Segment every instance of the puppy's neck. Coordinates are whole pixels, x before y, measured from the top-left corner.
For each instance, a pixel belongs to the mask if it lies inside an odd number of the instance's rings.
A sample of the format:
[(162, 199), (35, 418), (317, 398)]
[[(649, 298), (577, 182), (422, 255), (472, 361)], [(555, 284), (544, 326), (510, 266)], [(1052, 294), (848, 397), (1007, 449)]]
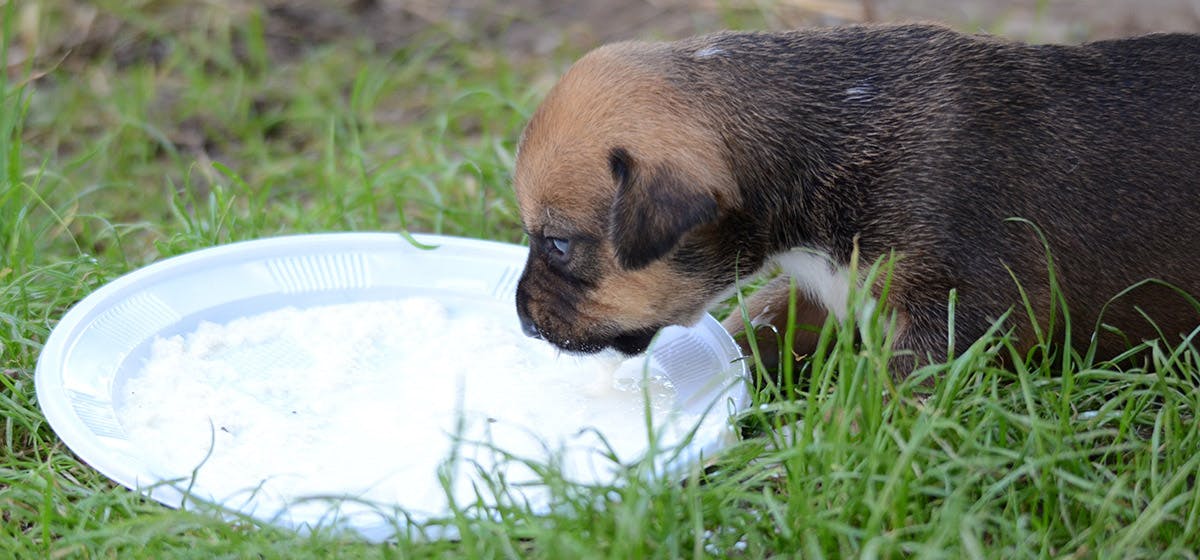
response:
[[(855, 239), (867, 229), (881, 227), (866, 220), (884, 189), (878, 188), (894, 171), (894, 162), (905, 156), (902, 147), (930, 141), (915, 135), (928, 134), (932, 127), (915, 126), (954, 112), (955, 94), (924, 86), (944, 75), (947, 62), (926, 49), (898, 47), (881, 53), (861, 52), (865, 29), (824, 33), (720, 34), (683, 44), (676, 56), (674, 78), (694, 93), (698, 107), (707, 112), (727, 151), (725, 155), (744, 202), (743, 210), (768, 232), (763, 238), (765, 254), (777, 254), (799, 247), (821, 247), (839, 266), (849, 262)], [(927, 44), (932, 40), (953, 41), (957, 36), (939, 27), (913, 26), (907, 36), (892, 36), (893, 41)], [(878, 239), (883, 250), (883, 237), (869, 236), (868, 244)], [(859, 247), (872, 257), (875, 246)]]

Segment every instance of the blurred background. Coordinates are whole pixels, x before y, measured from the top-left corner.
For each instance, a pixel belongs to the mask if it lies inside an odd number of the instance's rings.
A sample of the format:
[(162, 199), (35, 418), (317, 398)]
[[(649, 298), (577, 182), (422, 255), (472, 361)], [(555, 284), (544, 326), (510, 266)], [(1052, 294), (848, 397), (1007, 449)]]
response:
[[(991, 33), (1040, 42), (1071, 42), (1155, 31), (1194, 31), (1200, 28), (1200, 0), (604, 0), (582, 1), (518, 0), (291, 0), (254, 3), (230, 0), (182, 1), (86, 2), (49, 0), (28, 2), (20, 8), (22, 41), (9, 53), (9, 67), (32, 55), (54, 57), (69, 52), (82, 57), (109, 50), (122, 60), (161, 56), (153, 43), (143, 45), (141, 39), (191, 27), (210, 18), (228, 18), (230, 24), (257, 14), (273, 57), (288, 57), (303, 49), (338, 40), (367, 40), (382, 49), (396, 48), (433, 27), (465, 41), (480, 41), (502, 46), (509, 55), (541, 56), (560, 48), (585, 48), (607, 41), (632, 38), (673, 38), (726, 27), (789, 28), (862, 22), (939, 21), (964, 30)], [(35, 29), (42, 11), (59, 12), (56, 29)]]

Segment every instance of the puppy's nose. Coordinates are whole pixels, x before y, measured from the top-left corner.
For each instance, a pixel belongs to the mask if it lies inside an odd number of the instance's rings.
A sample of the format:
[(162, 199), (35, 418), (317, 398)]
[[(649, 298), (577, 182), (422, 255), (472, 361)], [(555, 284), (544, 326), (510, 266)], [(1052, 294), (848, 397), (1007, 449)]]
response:
[(526, 289), (526, 276), (528, 273), (528, 269), (523, 273), (518, 283), (515, 296), (516, 312), (521, 324), (522, 331), (528, 336), (532, 338), (539, 339), (543, 338), (542, 334), (528, 313), (529, 295)]
[(537, 339), (542, 339), (542, 335), (534, 322), (529, 317), (523, 316), (520, 319), (522, 330), (527, 336)]

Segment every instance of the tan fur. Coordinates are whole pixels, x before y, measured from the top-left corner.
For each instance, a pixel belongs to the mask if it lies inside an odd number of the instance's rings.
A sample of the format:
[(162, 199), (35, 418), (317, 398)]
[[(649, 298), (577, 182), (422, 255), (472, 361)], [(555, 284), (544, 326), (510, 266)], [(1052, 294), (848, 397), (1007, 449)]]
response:
[(697, 125), (701, 117), (690, 109), (685, 96), (664, 81), (660, 72), (654, 70), (652, 53), (625, 42), (597, 49), (578, 61), (555, 86), (533, 116), (520, 140), (514, 181), (524, 223), (529, 230), (558, 224), (555, 216), (600, 236), (605, 225), (594, 220), (595, 213), (606, 211), (617, 191), (606, 165), (606, 151), (613, 145), (631, 146), (641, 158), (669, 158), (673, 164), (691, 171), (702, 182), (695, 187), (715, 193), (729, 204), (736, 204), (737, 189), (714, 155), (717, 141), (710, 129)]
[[(580, 313), (606, 317), (616, 320), (630, 329), (653, 326), (664, 316), (683, 317), (682, 322), (691, 323), (700, 318), (695, 309), (703, 309), (709, 302), (691, 297), (697, 290), (690, 286), (692, 279), (671, 271), (662, 263), (655, 263), (644, 269), (636, 271), (617, 270), (603, 279), (598, 286), (594, 301), (580, 308)], [(589, 313), (592, 307), (597, 313)]]

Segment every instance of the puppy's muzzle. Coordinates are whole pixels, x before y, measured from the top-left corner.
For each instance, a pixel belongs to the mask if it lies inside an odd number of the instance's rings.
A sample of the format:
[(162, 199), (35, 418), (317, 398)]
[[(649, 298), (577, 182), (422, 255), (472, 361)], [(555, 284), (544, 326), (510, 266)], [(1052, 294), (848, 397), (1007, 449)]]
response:
[(524, 334), (532, 338), (539, 339), (544, 339), (538, 328), (531, 318), (523, 313), (518, 313), (522, 330)]
[(517, 291), (516, 298), (516, 309), (521, 328), (525, 335), (537, 339), (544, 339), (543, 335), (531, 317), (527, 309), (528, 301), (528, 295), (519, 284)]
[[(516, 311), (522, 330), (527, 336), (547, 342), (566, 352), (584, 354), (597, 352), (609, 347), (629, 355), (641, 354), (647, 347), (659, 327), (624, 330), (608, 325), (594, 325), (583, 327), (570, 323), (559, 323), (555, 321), (553, 312), (542, 317), (542, 325), (536, 323), (530, 310), (531, 298), (527, 284), (528, 270), (518, 284), (516, 292)], [(574, 310), (569, 310), (568, 317), (575, 317)]]

